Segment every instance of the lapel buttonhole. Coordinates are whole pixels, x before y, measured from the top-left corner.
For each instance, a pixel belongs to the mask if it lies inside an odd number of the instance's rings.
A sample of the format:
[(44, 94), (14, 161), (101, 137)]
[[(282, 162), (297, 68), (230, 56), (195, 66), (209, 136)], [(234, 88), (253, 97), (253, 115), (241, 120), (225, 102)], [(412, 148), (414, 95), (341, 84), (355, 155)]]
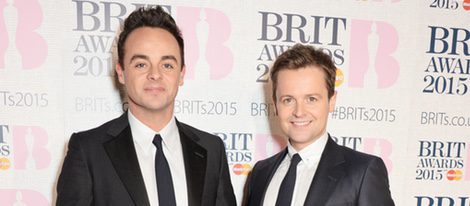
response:
[(202, 154), (197, 152), (194, 152), (195, 155), (201, 158), (205, 158), (206, 157)]

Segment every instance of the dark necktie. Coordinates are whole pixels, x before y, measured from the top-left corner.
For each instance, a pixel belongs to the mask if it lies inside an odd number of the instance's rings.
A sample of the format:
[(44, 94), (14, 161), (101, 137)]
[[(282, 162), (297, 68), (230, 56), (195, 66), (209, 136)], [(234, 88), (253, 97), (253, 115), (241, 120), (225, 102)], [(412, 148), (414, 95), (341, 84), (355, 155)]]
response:
[(301, 157), (297, 153), (293, 155), (288, 171), (281, 184), (278, 194), (276, 204), (276, 206), (290, 206), (291, 204), (294, 189), (295, 185), (297, 169), (297, 166), (301, 159)]
[(155, 167), (157, 186), (158, 192), (159, 206), (176, 206), (175, 196), (170, 169), (166, 158), (163, 152), (162, 145), (162, 139), (160, 135), (156, 134), (153, 140), (153, 143), (157, 148), (155, 159)]

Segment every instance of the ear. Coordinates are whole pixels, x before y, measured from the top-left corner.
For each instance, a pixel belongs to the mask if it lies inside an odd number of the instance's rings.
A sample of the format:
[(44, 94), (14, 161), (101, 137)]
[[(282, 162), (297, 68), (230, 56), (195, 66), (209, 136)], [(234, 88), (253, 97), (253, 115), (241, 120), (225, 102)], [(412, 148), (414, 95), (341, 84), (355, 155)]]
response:
[(278, 103), (274, 102), (274, 107), (275, 111), (274, 111), (276, 116), (278, 116), (278, 113), (277, 104)]
[(277, 102), (277, 95), (276, 98), (272, 95), (271, 95), (274, 107), (274, 112), (276, 116), (278, 115)]
[(116, 63), (116, 67), (115, 69), (117, 76), (118, 74), (118, 79), (121, 84), (125, 84), (125, 77), (124, 72), (122, 66), (118, 63), (117, 65)]
[(329, 100), (329, 112), (333, 112), (335, 108), (336, 101), (337, 91), (335, 91), (333, 95)]
[(180, 73), (179, 80), (179, 86), (182, 86), (184, 83), (184, 79), (186, 71), (186, 68), (187, 67), (183, 66)]

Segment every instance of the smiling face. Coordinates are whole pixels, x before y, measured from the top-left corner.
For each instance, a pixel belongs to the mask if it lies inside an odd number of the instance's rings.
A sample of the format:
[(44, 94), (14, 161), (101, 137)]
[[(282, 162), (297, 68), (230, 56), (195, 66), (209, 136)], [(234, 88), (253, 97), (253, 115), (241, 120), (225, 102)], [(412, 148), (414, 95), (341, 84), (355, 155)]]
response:
[(321, 69), (315, 66), (309, 66), (297, 69), (286, 69), (280, 70), (277, 77), (276, 98), (276, 108), (281, 129), (288, 138), (292, 146), (298, 151), (309, 145), (319, 138), (326, 130), (327, 121), (328, 117), (328, 113), (334, 110), (336, 98), (336, 94), (329, 98), (325, 79), (325, 75)]
[(124, 52), (123, 65), (117, 64), (116, 71), (118, 75), (119, 82), (125, 86), (129, 101), (129, 108), (136, 117), (152, 115), (156, 114), (165, 121), (169, 121), (173, 114), (174, 102), (178, 91), (178, 87), (182, 85), (185, 72), (185, 68), (180, 65), (182, 65), (179, 46), (175, 38), (167, 31), (163, 29), (150, 27), (142, 27), (136, 29), (130, 33), (124, 45)]

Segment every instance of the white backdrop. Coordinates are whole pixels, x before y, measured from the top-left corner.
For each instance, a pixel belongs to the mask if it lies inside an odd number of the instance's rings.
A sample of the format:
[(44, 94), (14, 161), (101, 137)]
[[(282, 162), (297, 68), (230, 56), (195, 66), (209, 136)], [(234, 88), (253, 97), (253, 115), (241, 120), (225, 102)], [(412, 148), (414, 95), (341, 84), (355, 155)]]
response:
[(175, 112), (179, 120), (220, 136), (226, 145), (233, 186), (240, 202), (247, 173), (256, 161), (270, 156), (280, 150), (285, 141), (276, 125), (267, 74), (275, 57), (289, 46), (299, 42), (325, 48), (331, 54), (339, 70), (337, 82), (338, 98), (336, 110), (330, 114), (329, 132), (341, 144), (357, 150), (381, 156), (388, 167), (392, 195), (398, 206), (470, 206), (470, 90), (470, 0), (421, 0), (411, 1), (389, 0), (313, 1), (309, 0), (289, 1), (204, 1), (82, 0), (41, 1), (35, 0), (0, 0), (0, 205), (54, 205), (56, 182), (66, 150), (66, 144), (72, 132), (89, 129), (118, 116), (122, 113), (120, 96), (113, 83), (113, 42), (121, 21), (137, 7), (153, 4), (163, 5), (181, 27), (185, 41), (188, 70), (185, 82), (177, 98)]

